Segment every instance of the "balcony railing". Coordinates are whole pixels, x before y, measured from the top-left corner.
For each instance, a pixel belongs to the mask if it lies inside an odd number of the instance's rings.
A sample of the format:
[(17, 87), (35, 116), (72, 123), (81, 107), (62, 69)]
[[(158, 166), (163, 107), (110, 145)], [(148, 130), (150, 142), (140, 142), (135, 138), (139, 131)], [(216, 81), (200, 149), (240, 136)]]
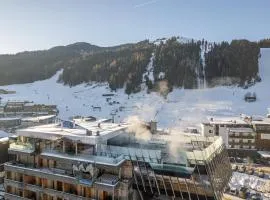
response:
[(14, 194), (6, 193), (5, 194), (5, 199), (10, 200), (19, 200), (17, 199), (22, 200), (30, 200), (30, 199), (19, 196)]
[[(58, 190), (50, 188), (42, 188), (42, 186), (34, 185), (16, 181), (9, 179), (5, 179), (5, 185), (8, 185), (17, 188), (22, 189), (26, 189), (30, 191), (37, 192), (39, 192), (47, 194), (54, 196), (55, 195), (58, 197), (67, 199), (82, 200), (93, 200), (93, 199), (81, 196)], [(28, 199), (23, 197), (22, 197), (12, 194), (6, 193), (7, 200), (8, 199)]]
[(113, 157), (103, 156), (98, 156), (88, 153), (79, 153), (75, 154), (72, 150), (72, 152), (68, 151), (69, 152), (64, 152), (60, 149), (45, 149), (41, 152), (41, 156), (58, 158), (59, 159), (63, 159), (72, 161), (85, 162), (93, 163), (116, 167), (122, 164), (125, 160), (124, 156)]
[(53, 196), (56, 195), (58, 197), (66, 199), (82, 200), (93, 200), (93, 199), (88, 197), (84, 197), (77, 195), (61, 191), (60, 191), (53, 189), (48, 188), (44, 188), (44, 192), (48, 194)]
[(64, 170), (52, 168), (33, 168), (33, 167), (18, 163), (14, 163), (8, 162), (10, 163), (5, 163), (4, 166), (5, 171), (10, 171), (22, 173), (26, 175), (33, 176), (35, 176), (52, 180), (58, 179), (57, 180), (72, 184), (77, 183), (77, 184), (91, 186), (92, 184), (92, 180), (79, 177), (73, 175), (72, 172), (68, 173), (69, 172)]
[(230, 133), (229, 138), (233, 138), (246, 139), (254, 139), (255, 137), (255, 135), (239, 135), (231, 134)]
[(107, 174), (102, 174), (100, 177), (99, 176), (95, 182), (95, 187), (109, 192), (112, 191), (118, 186), (119, 182), (119, 177), (117, 175)]

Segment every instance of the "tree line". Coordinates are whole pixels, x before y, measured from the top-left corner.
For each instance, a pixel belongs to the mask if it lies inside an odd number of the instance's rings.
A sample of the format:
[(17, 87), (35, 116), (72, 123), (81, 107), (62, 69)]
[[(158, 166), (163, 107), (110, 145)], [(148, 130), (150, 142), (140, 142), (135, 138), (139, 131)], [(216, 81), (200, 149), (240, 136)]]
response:
[[(234, 40), (230, 43), (226, 42), (222, 42), (218, 44), (214, 43), (209, 51), (205, 53), (205, 74), (207, 82), (211, 85), (215, 85), (219, 83), (224, 83), (222, 80), (229, 77), (230, 79), (229, 84), (237, 84), (243, 87), (245, 83), (254, 80), (259, 80), (258, 73), (258, 59), (260, 54), (260, 50), (259, 45), (255, 42), (251, 42), (247, 40)], [(220, 79), (222, 81), (216, 81)]]
[(266, 39), (255, 42), (251, 42), (247, 40), (234, 40), (230, 42), (212, 43), (205, 40), (189, 40), (185, 42), (181, 41), (176, 36), (166, 40), (161, 39), (158, 44), (146, 40), (133, 44), (126, 44), (113, 47), (101, 47), (85, 43), (77, 43), (65, 46), (55, 47), (51, 49), (42, 51), (23, 52), (13, 55), (0, 55), (0, 85), (20, 83), (27, 83), (48, 78), (55, 74), (57, 70), (63, 69), (63, 73), (58, 79), (68, 86), (74, 86), (81, 83), (87, 83), (92, 81), (101, 82), (108, 82), (111, 89), (114, 90), (125, 87), (126, 93), (129, 94), (140, 91), (144, 73), (152, 55), (154, 53), (153, 71), (154, 77), (154, 81), (150, 80), (148, 76), (144, 77), (147, 85), (151, 91), (159, 81), (167, 80), (169, 87), (197, 88), (199, 80), (206, 80), (209, 86), (215, 86), (225, 82), (216, 80), (231, 79), (230, 84), (236, 84), (242, 86), (253, 81), (259, 81), (258, 70), (258, 59), (260, 55), (260, 48), (270, 48), (270, 39)]
[[(166, 79), (171, 87), (174, 86), (178, 87), (191, 88), (197, 88), (197, 77), (202, 75), (202, 71), (201, 50), (200, 45), (201, 47), (201, 41), (196, 41), (192, 40), (184, 43), (180, 42), (176, 37), (171, 37), (173, 38), (167, 40), (165, 43), (161, 42), (156, 48), (155, 52), (154, 69), (154, 73), (155, 81), (158, 81), (162, 79)], [(165, 75), (164, 77), (160, 77), (160, 73), (164, 73)]]
[(153, 51), (153, 44), (146, 40), (138, 43), (128, 48), (122, 50), (114, 51), (108, 51), (102, 52), (87, 56), (83, 59), (80, 59), (73, 61), (72, 60), (64, 70), (60, 80), (69, 85), (72, 86), (82, 83), (86, 83), (91, 81), (100, 82), (108, 82), (111, 89), (114, 90), (126, 86), (126, 93), (128, 94), (140, 91), (140, 85), (142, 81), (142, 74), (146, 71), (146, 67), (150, 59), (151, 55)]

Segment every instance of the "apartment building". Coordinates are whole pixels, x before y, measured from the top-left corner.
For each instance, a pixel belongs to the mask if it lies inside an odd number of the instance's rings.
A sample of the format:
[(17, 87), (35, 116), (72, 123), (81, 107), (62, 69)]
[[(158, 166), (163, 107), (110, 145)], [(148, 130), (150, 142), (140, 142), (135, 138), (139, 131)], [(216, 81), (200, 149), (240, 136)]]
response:
[(270, 118), (259, 117), (255, 118), (249, 117), (240, 117), (222, 118), (211, 118), (206, 122), (202, 123), (202, 135), (209, 136), (218, 135), (222, 137), (225, 144), (228, 149), (230, 156), (240, 156), (244, 157), (251, 156), (258, 156), (257, 151), (270, 151)]
[(4, 180), (4, 166), (3, 164), (8, 161), (8, 153), (9, 141), (8, 143), (9, 138), (9, 134), (4, 131), (0, 130), (0, 149), (1, 153), (0, 162), (0, 183), (2, 184)]
[(232, 148), (239, 149), (256, 149), (256, 144), (255, 142), (256, 138), (256, 134), (253, 130), (252, 128), (229, 128), (228, 131), (228, 144), (229, 148), (234, 149)]
[(253, 127), (253, 128), (256, 132), (256, 148), (261, 151), (270, 151), (270, 118), (264, 118), (260, 120), (253, 120), (251, 123)]
[(221, 137), (212, 137), (194, 136), (182, 133), (176, 136), (156, 129), (156, 124), (142, 125), (151, 135), (151, 139), (145, 140), (137, 137), (135, 133), (128, 130), (129, 124), (115, 124), (103, 120), (91, 121), (78, 119), (73, 122), (66, 121), (61, 123), (38, 126), (17, 130), (17, 138), (10, 142), (9, 153), (15, 157), (12, 162), (5, 163), (6, 176), (4, 181), (6, 192), (5, 199), (65, 200), (70, 199), (76, 200), (105, 199), (132, 199), (136, 193), (142, 199), (155, 196), (185, 199), (222, 199), (223, 191), (229, 180), (232, 172), (227, 153)]
[(33, 114), (38, 115), (47, 115), (51, 114), (53, 115), (58, 114), (58, 110), (56, 105), (52, 105), (38, 104), (31, 103), (23, 101), (7, 101), (9, 102), (2, 103), (2, 105), (0, 111), (1, 115), (4, 116), (12, 116), (20, 114), (21, 115), (28, 116), (32, 116)]

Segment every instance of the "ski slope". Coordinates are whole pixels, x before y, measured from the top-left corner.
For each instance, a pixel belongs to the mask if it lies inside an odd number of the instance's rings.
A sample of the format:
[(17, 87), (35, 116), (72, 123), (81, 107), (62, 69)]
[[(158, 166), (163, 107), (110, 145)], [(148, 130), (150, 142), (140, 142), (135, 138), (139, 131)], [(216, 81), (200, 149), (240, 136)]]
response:
[[(73, 87), (66, 86), (56, 82), (61, 71), (57, 72), (54, 76), (49, 79), (32, 83), (3, 86), (0, 89), (13, 90), (17, 93), (13, 94), (2, 95), (2, 101), (15, 100), (25, 100), (34, 101), (35, 103), (56, 104), (60, 112), (59, 117), (66, 119), (74, 115), (91, 115), (103, 118), (110, 118), (114, 115), (116, 123), (122, 121), (131, 115), (137, 115), (140, 119), (147, 120), (157, 120), (160, 126), (166, 128), (183, 127), (197, 124), (210, 115), (226, 116), (239, 115), (242, 113), (254, 115), (265, 115), (270, 104), (270, 94), (269, 90), (270, 82), (270, 49), (261, 49), (261, 57), (259, 61), (259, 71), (262, 81), (247, 89), (243, 89), (238, 87), (222, 87), (195, 89), (179, 89), (175, 88), (173, 92), (169, 93), (166, 99), (158, 93), (147, 94), (146, 89), (140, 92), (129, 96), (124, 93), (124, 89), (120, 89), (111, 97), (104, 97), (103, 94), (111, 93), (107, 83), (102, 83), (83, 84)], [(244, 95), (248, 92), (256, 92), (258, 101), (251, 103), (244, 102)], [(93, 109), (93, 107), (101, 107), (101, 110), (97, 109)], [(149, 72), (152, 65), (149, 65)]]

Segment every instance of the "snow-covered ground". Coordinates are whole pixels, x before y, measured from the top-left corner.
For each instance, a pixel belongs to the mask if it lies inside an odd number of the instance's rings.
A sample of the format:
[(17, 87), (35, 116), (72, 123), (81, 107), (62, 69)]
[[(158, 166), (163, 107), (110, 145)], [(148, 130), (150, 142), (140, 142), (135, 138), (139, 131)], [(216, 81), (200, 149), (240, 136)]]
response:
[(241, 187), (246, 187), (252, 189), (256, 191), (264, 191), (264, 187), (266, 184), (267, 180), (262, 178), (260, 178), (254, 175), (249, 175), (244, 173), (234, 172), (233, 171), (233, 175), (229, 184), (230, 188), (235, 188), (239, 190), (240, 190)]
[[(12, 100), (28, 100), (36, 103), (57, 104), (60, 111), (60, 117), (65, 118), (75, 115), (91, 115), (104, 118), (111, 117), (111, 114), (115, 114), (115, 122), (123, 121), (128, 115), (138, 115), (140, 119), (149, 120), (156, 119), (161, 127), (177, 127), (185, 125), (189, 126), (199, 122), (209, 115), (227, 116), (238, 115), (242, 113), (257, 115), (265, 115), (270, 104), (270, 95), (269, 91), (270, 81), (270, 49), (261, 49), (261, 57), (259, 61), (259, 73), (263, 81), (256, 84), (248, 89), (244, 89), (236, 87), (221, 87), (197, 89), (188, 90), (188, 89), (175, 89), (170, 93), (166, 99), (157, 93), (147, 94), (146, 89), (139, 93), (130, 95), (130, 97), (124, 93), (124, 89), (118, 90), (112, 98), (101, 95), (111, 93), (108, 84), (83, 84), (73, 87), (65, 86), (57, 81), (60, 71), (50, 79), (27, 84), (11, 85), (0, 87), (2, 89), (15, 90), (17, 94), (12, 94), (2, 95), (3, 101)], [(258, 101), (251, 103), (244, 102), (244, 95), (248, 92), (256, 92)], [(101, 110), (92, 108), (101, 106)], [(151, 66), (149, 65), (149, 71)]]
[(265, 200), (269, 200), (270, 198), (268, 198), (270, 194), (269, 191), (269, 179), (266, 179), (260, 178), (254, 175), (249, 175), (244, 173), (234, 172), (230, 182), (228, 184), (231, 189), (233, 188), (238, 190), (238, 191), (243, 187), (248, 188), (251, 193), (256, 194), (254, 193), (259, 193), (262, 195), (262, 199)]

